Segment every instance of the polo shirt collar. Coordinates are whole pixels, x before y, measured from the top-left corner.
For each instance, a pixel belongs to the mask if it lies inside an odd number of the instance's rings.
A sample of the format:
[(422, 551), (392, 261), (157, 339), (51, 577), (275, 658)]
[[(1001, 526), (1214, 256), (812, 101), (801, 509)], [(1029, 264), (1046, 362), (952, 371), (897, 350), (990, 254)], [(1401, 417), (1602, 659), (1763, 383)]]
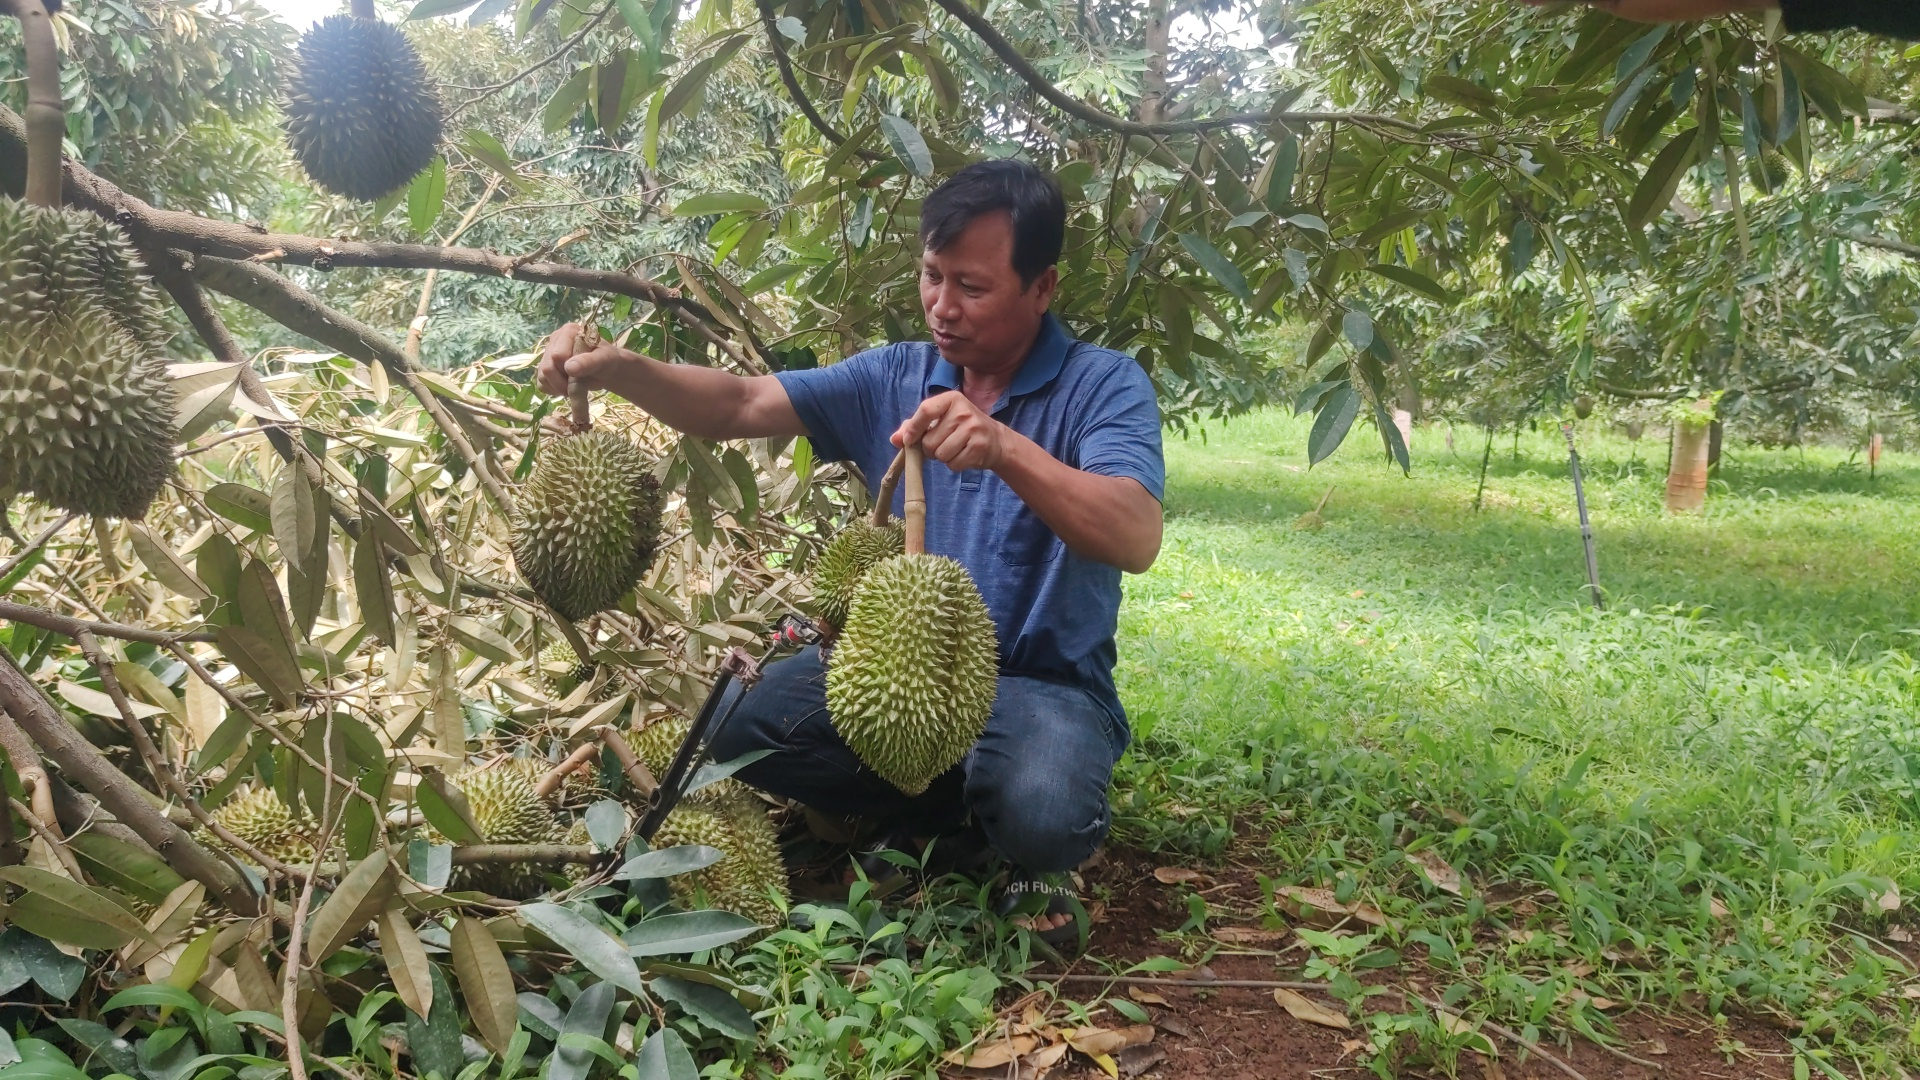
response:
[[(1072, 342), (1064, 327), (1052, 314), (1044, 315), (1040, 331), (1002, 401), (1042, 389), (1059, 375)], [(928, 385), (950, 390), (963, 388), (963, 372), (944, 358), (937, 358)]]

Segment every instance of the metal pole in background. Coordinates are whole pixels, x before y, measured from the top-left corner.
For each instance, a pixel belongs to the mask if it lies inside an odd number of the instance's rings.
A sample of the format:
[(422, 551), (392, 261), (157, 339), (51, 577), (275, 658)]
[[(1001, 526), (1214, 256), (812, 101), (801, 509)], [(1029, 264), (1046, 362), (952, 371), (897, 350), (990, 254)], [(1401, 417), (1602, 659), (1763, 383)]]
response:
[(1563, 424), (1562, 429), (1569, 448), (1572, 479), (1575, 493), (1585, 557), (1587, 576), (1592, 600), (1596, 610), (1605, 610), (1598, 577), (1594, 538), (1585, 499), (1580, 463), (1571, 424)]

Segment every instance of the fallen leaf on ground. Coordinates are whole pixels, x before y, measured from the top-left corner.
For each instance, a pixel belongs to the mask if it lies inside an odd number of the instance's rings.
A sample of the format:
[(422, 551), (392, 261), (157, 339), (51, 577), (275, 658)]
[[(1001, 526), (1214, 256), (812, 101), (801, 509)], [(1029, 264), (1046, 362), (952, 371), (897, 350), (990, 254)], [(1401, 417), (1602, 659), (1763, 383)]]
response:
[(1462, 894), (1462, 876), (1438, 853), (1430, 848), (1406, 855), (1407, 859), (1420, 870), (1421, 874), (1434, 887), (1455, 896)]
[(1025, 1068), (1035, 1075), (1056, 1065), (1068, 1053), (1070, 1046), (1065, 1042), (1058, 1042), (1043, 1048), (1023, 1059)]
[(1186, 1039), (1194, 1038), (1192, 1032), (1183, 1022), (1172, 1016), (1163, 1016), (1156, 1021), (1156, 1025), (1160, 1030), (1172, 1035)]
[(1717, 920), (1723, 920), (1729, 917), (1730, 911), (1724, 903), (1714, 896), (1709, 896), (1708, 903), (1710, 915)]
[(1226, 926), (1214, 928), (1210, 935), (1222, 943), (1255, 946), (1269, 946), (1283, 944), (1288, 940), (1288, 932), (1245, 927)]
[(1158, 994), (1143, 990), (1135, 985), (1128, 988), (1128, 997), (1137, 1002), (1167, 1006), (1168, 1004), (1165, 998)]
[(1366, 1048), (1367, 1044), (1364, 1040), (1350, 1039), (1342, 1042), (1339, 1058), (1343, 1059), (1347, 1056)]
[(1584, 978), (1593, 974), (1596, 969), (1591, 965), (1581, 960), (1562, 966), (1563, 971), (1574, 978)]
[(1461, 827), (1467, 826), (1470, 822), (1469, 818), (1461, 812), (1448, 808), (1444, 808), (1440, 810), (1441, 816), (1451, 824)]
[(1378, 909), (1366, 904), (1339, 902), (1331, 890), (1304, 886), (1285, 886), (1276, 891), (1276, 900), (1294, 917), (1323, 926), (1329, 926), (1349, 917), (1380, 928), (1387, 926), (1387, 919)]
[(946, 1063), (974, 1069), (993, 1069), (1003, 1067), (1016, 1058), (1032, 1052), (1039, 1044), (1039, 1040), (1031, 1035), (1020, 1035), (1007, 1040), (996, 1042), (977, 1048), (969, 1054), (962, 1051), (951, 1052), (945, 1056)]
[(1276, 1002), (1297, 1019), (1325, 1027), (1345, 1030), (1352, 1028), (1348, 1016), (1320, 1005), (1289, 989), (1277, 988), (1272, 992)]
[(1089, 1056), (1110, 1055), (1127, 1047), (1151, 1043), (1156, 1029), (1150, 1024), (1141, 1024), (1113, 1030), (1093, 1027), (1079, 1029), (1068, 1036), (1068, 1041), (1074, 1049)]
[(1898, 885), (1890, 882), (1886, 891), (1880, 893), (1877, 899), (1878, 910), (1884, 913), (1890, 913), (1899, 909), (1901, 901)]
[(1167, 1056), (1164, 1050), (1158, 1047), (1144, 1045), (1125, 1048), (1114, 1056), (1123, 1077), (1131, 1077), (1140, 1075), (1165, 1062)]
[(1647, 1053), (1657, 1056), (1663, 1056), (1669, 1053), (1668, 1048), (1664, 1041), (1659, 1039), (1653, 1039), (1647, 1047)]
[(1209, 880), (1206, 874), (1190, 868), (1169, 866), (1163, 866), (1154, 869), (1154, 876), (1160, 883), (1169, 885), (1198, 882)]
[(1887, 936), (1890, 941), (1901, 943), (1909, 943), (1913, 941), (1913, 936), (1905, 927), (1893, 926), (1887, 932)]
[(1900, 995), (1903, 999), (1914, 1000), (1920, 999), (1920, 986), (1913, 986), (1912, 985), (1901, 988)]

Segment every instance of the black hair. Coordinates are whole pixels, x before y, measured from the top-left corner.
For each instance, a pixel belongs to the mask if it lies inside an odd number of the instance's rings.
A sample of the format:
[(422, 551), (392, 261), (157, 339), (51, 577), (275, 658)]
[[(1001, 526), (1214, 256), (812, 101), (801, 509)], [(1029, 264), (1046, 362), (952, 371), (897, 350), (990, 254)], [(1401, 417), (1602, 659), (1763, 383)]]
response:
[(1003, 210), (1011, 215), (1013, 234), (1012, 264), (1025, 286), (1030, 286), (1041, 273), (1058, 262), (1064, 243), (1066, 211), (1062, 190), (1051, 176), (1030, 164), (1007, 158), (979, 162), (962, 168), (925, 198), (920, 214), (920, 237), (926, 250), (938, 252), (957, 237), (976, 218)]

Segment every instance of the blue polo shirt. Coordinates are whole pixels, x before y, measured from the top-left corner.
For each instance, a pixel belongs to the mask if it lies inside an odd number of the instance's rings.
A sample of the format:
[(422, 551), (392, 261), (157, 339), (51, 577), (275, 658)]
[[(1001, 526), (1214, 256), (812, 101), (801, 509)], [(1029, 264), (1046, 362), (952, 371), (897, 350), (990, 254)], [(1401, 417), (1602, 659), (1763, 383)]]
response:
[[(1083, 686), (1121, 720), (1125, 718), (1112, 678), (1122, 571), (1074, 554), (996, 474), (982, 469), (958, 473), (929, 459), (925, 475), (928, 551), (957, 559), (977, 581), (997, 629), (1002, 672), (1038, 676)], [(1138, 364), (1123, 353), (1074, 340), (1051, 314), (992, 415), (1069, 466), (1096, 474), (1134, 478), (1158, 500), (1165, 490), (1160, 417), (1153, 385)], [(822, 460), (854, 462), (876, 485), (896, 453), (888, 438), (927, 396), (962, 387), (962, 373), (926, 342), (905, 342), (876, 348), (821, 368), (776, 373)], [(896, 495), (894, 514), (902, 513), (904, 486)]]

